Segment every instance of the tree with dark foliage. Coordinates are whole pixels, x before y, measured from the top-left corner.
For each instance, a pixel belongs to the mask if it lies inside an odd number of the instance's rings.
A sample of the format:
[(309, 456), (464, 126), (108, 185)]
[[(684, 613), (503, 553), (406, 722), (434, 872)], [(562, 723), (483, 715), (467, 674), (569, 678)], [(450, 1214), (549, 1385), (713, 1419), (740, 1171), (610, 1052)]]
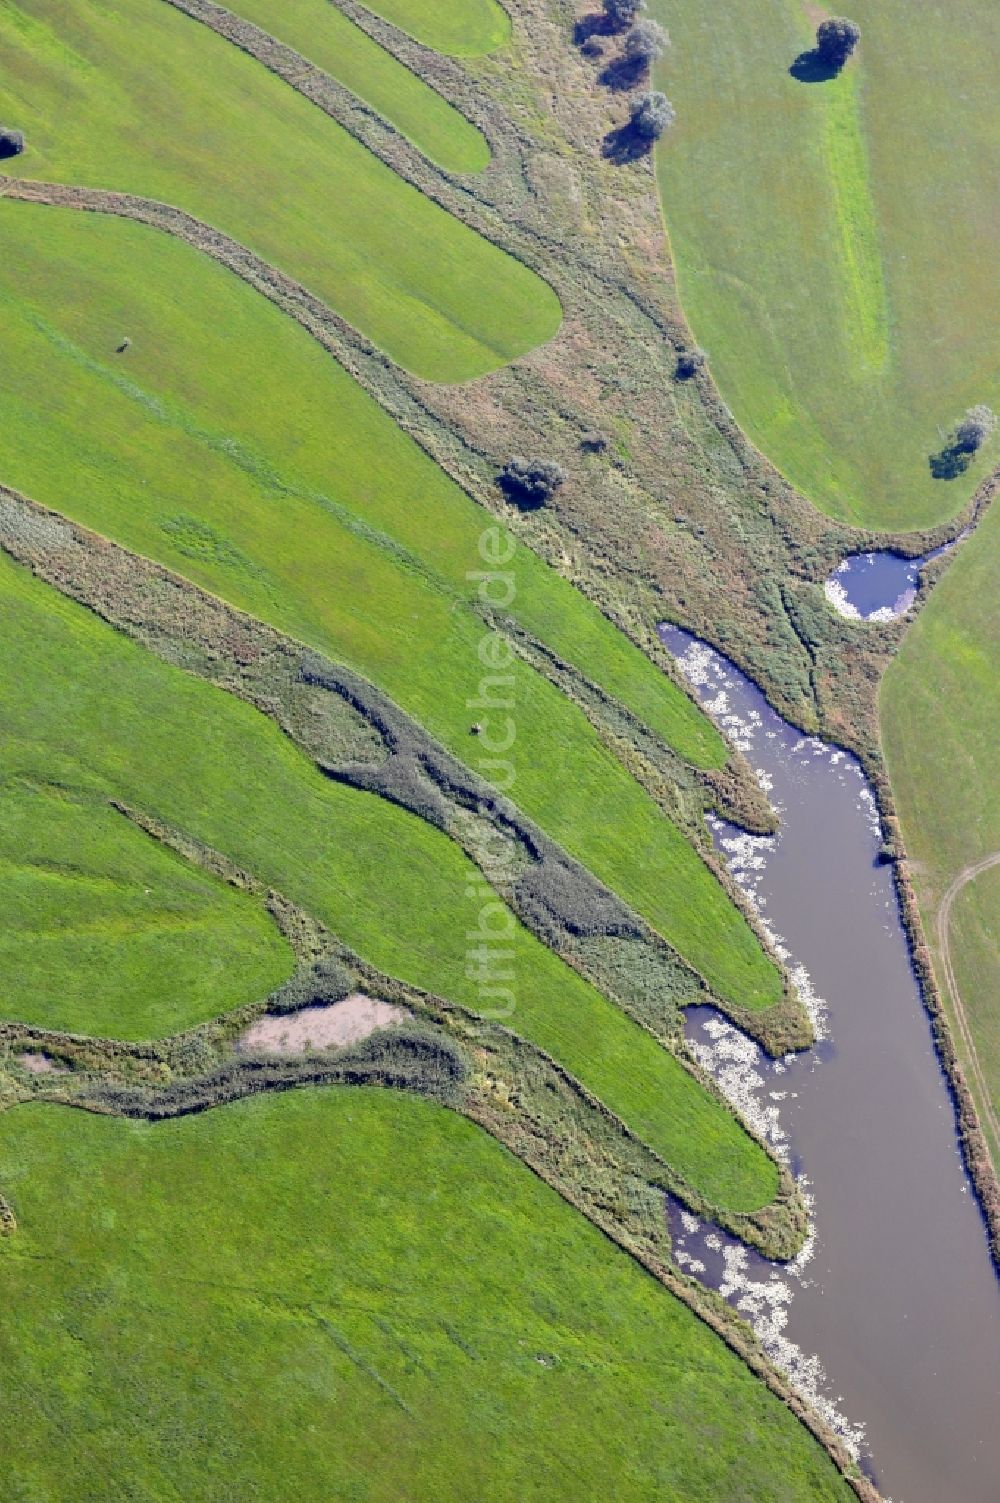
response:
[(0, 127), (0, 158), (6, 158), (18, 155), (24, 151), (25, 141), (22, 131), (7, 127)]
[(529, 460), (515, 456), (509, 460), (499, 475), (497, 482), (507, 499), (525, 510), (534, 510), (544, 505), (567, 478), (566, 471), (557, 463), (544, 460)]
[(672, 105), (665, 95), (659, 91), (650, 91), (638, 96), (633, 104), (631, 116), (631, 127), (637, 135), (650, 142), (657, 140), (674, 121), (676, 113)]
[(614, 31), (620, 31), (633, 24), (640, 11), (645, 10), (646, 0), (602, 0), (603, 8), (609, 28)]
[(998, 419), (993, 410), (983, 403), (968, 409), (956, 429), (955, 436), (957, 446), (966, 452), (975, 453), (990, 438), (997, 427)]
[(627, 34), (624, 44), (624, 58), (637, 68), (649, 66), (653, 62), (659, 59), (670, 44), (669, 36), (662, 26), (653, 20), (645, 19), (639, 21)]
[(676, 368), (676, 375), (683, 380), (688, 380), (695, 376), (698, 371), (704, 367), (707, 358), (704, 351), (697, 347), (692, 347), (681, 350), (678, 354)]
[(832, 69), (839, 71), (844, 65), (859, 43), (861, 34), (858, 25), (847, 18), (833, 17), (821, 22), (816, 32), (816, 50), (821, 61)]

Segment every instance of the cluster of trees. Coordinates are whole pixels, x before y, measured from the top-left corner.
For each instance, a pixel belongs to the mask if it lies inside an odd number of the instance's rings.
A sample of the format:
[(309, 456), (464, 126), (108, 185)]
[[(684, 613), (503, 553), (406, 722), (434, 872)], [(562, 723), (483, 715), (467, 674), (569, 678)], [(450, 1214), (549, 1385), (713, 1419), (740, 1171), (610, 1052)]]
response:
[[(628, 86), (640, 80), (669, 47), (670, 39), (665, 29), (655, 21), (641, 16), (647, 0), (602, 0), (605, 30), (617, 35), (624, 34), (619, 58), (608, 70), (607, 76), (616, 79), (619, 87)], [(635, 96), (631, 103), (629, 129), (633, 136), (643, 143), (653, 143), (675, 120), (675, 110), (662, 91), (648, 90)]]

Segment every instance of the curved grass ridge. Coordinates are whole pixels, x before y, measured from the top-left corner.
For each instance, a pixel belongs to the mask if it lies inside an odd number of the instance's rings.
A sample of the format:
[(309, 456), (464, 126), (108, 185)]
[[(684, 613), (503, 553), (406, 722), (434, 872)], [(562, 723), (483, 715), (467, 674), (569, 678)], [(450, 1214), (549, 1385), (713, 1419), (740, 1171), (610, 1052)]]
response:
[[(1000, 790), (994, 757), (1000, 713), (996, 666), (1000, 649), (1000, 607), (996, 581), (1000, 558), (1000, 513), (994, 500), (966, 541), (954, 553), (883, 677), (879, 706), (885, 760), (908, 859), (897, 869), (918, 970), (935, 1022), (936, 1041), (958, 1106), (963, 1150), (989, 1224), (994, 1261), (1000, 1269), (1000, 1152), (987, 1136), (988, 1106), (963, 1041), (937, 929), (941, 907), (959, 874), (1000, 848)], [(968, 1010), (973, 1043), (995, 1097), (997, 1082), (994, 1045), (995, 1010), (976, 932), (971, 928), (951, 933), (951, 960), (960, 984), (974, 974), (980, 988)], [(980, 923), (988, 930), (1000, 922), (996, 883), (978, 894)]]
[[(444, 999), (385, 975), (338, 941), (322, 924), (213, 849), (137, 810), (115, 802), (113, 810), (192, 868), (212, 873), (253, 896), (289, 944), (298, 962), (293, 976), (273, 993), (181, 1034), (145, 1043), (0, 1022), (0, 1102), (49, 1101), (153, 1122), (208, 1110), (255, 1093), (338, 1083), (374, 1084), (416, 1092), (442, 1101), (483, 1126), (600, 1225), (603, 1204), (614, 1184), (616, 1200), (628, 1196), (627, 1183), (638, 1179), (644, 1192), (670, 1192), (699, 1217), (712, 1220), (772, 1258), (787, 1259), (798, 1253), (808, 1230), (808, 1215), (796, 1185), (785, 1166), (777, 1166), (776, 1190), (768, 1203), (752, 1211), (734, 1211), (710, 1198), (684, 1170), (690, 1159), (677, 1138), (678, 1160), (672, 1163), (630, 1131), (623, 1121), (550, 1055), (524, 1037)], [(286, 1016), (308, 1007), (327, 1007), (355, 991), (381, 1000), (402, 1013), (401, 1021), (354, 1044), (281, 1057), (246, 1049), (246, 1033), (264, 1014)], [(689, 1072), (732, 1120), (737, 1115), (711, 1079), (688, 1060)], [(50, 1068), (40, 1074), (21, 1063), (31, 1053), (47, 1059)], [(669, 1247), (667, 1224), (656, 1205), (657, 1242)]]
[(459, 174), (479, 173), (489, 164), (491, 151), (484, 134), (419, 76), (382, 47), (329, 0), (233, 0), (232, 11), (299, 52), (377, 110), (432, 161), (446, 171)]
[[(471, 379), (518, 357), (556, 333), (562, 316), (556, 293), (529, 268), (474, 232), (389, 169), (344, 128), (241, 51), (162, 0), (77, 0), (69, 14), (53, 0), (23, 0), (0, 15), (0, 37), (9, 60), (0, 94), (0, 113), (21, 123), (29, 145), (13, 169), (25, 175), (144, 194), (181, 206), (225, 230), (303, 282), (397, 361), (426, 379), (453, 382)], [(159, 144), (153, 153), (145, 145), (153, 135)]]
[[(117, 249), (112, 238), (86, 256), (89, 236), (105, 236), (93, 214), (155, 227), (219, 263), (275, 305), (343, 366), (344, 355), (335, 338), (345, 325), (300, 286), (224, 235), (162, 203), (82, 188), (66, 188), (0, 177), (0, 196), (6, 201), (87, 211), (87, 216), (61, 232), (48, 227), (43, 240), (61, 262), (63, 291), (71, 262), (79, 278), (86, 262), (92, 298), (107, 301), (108, 291), (93, 280), (104, 262), (126, 249), (118, 274), (133, 298), (119, 315), (145, 318), (151, 356), (162, 333), (164, 312), (193, 346), (182, 379), (197, 379), (196, 349), (212, 338), (211, 308), (226, 306), (255, 350), (263, 346), (254, 325), (264, 317), (225, 280), (211, 281), (204, 264), (190, 259), (171, 263), (167, 249), (145, 238)], [(353, 475), (322, 433), (323, 463), (340, 463), (340, 485), (349, 485), (354, 510), (377, 510), (377, 526), (357, 522), (354, 529), (452, 592), (474, 601), (478, 590), (466, 575), (484, 529), (496, 527), (495, 518), (450, 480), (347, 373), (313, 357), (283, 321), (262, 322), (270, 364), (282, 349), (297, 382), (325, 389), (359, 447)], [(678, 682), (666, 675), (590, 602), (529, 549), (519, 549), (519, 590), (512, 606), (523, 627), (624, 706), (693, 767), (711, 770), (725, 766), (726, 746), (713, 724)], [(145, 406), (150, 415), (215, 448), (262, 485), (283, 489), (281, 475), (254, 450), (253, 440), (236, 444), (227, 433), (213, 433), (175, 401), (167, 406), (109, 363), (113, 350), (96, 345), (101, 360), (77, 347), (50, 325), (57, 286), (42, 280), (31, 315), (37, 333), (50, 332), (55, 346)], [(200, 293), (207, 304), (202, 319), (185, 319), (184, 308), (158, 301), (146, 275), (139, 279), (128, 268), (139, 257), (145, 264), (161, 258), (165, 279), (182, 276), (191, 298)], [(351, 510), (323, 494), (315, 477), (297, 482), (303, 500), (313, 500), (343, 520)], [(296, 410), (275, 415), (265, 394), (254, 409), (254, 421), (271, 423), (272, 437), (285, 434)], [(255, 375), (240, 362), (238, 403), (231, 404), (226, 422), (246, 425), (245, 383)], [(232, 346), (217, 335), (214, 345), (227, 369), (235, 364)], [(299, 445), (318, 443), (314, 425), (299, 429)], [(27, 297), (29, 277), (11, 290), (16, 302)], [(15, 221), (2, 221), (8, 234), (15, 232)], [(209, 384), (204, 400), (221, 393)], [(447, 527), (441, 508), (448, 502)]]

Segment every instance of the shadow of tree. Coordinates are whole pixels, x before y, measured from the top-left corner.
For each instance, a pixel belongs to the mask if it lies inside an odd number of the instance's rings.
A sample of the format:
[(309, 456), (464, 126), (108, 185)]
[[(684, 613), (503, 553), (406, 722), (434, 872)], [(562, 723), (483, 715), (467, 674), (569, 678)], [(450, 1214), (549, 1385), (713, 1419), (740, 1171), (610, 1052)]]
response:
[(630, 122), (609, 132), (604, 138), (602, 149), (603, 156), (617, 165), (624, 165), (637, 160), (651, 152), (654, 142), (651, 138), (643, 135)]
[(0, 132), (0, 159), (6, 159), (19, 155), (24, 149), (24, 138), (19, 132), (11, 131)]
[(593, 38), (612, 34), (612, 29), (608, 17), (602, 13), (591, 13), (576, 19), (573, 29), (573, 41), (576, 46), (582, 46)]
[(644, 60), (634, 60), (623, 56), (614, 59), (599, 73), (599, 82), (614, 92), (627, 92), (648, 76), (648, 63)]
[(512, 477), (501, 475), (498, 479), (497, 483), (506, 500), (523, 512), (530, 512), (538, 510), (545, 504), (547, 498), (539, 491), (530, 489), (520, 484)]
[(929, 466), (933, 478), (937, 480), (949, 480), (957, 478), (968, 469), (973, 453), (966, 445), (953, 441), (929, 457)]
[(838, 76), (842, 69), (843, 64), (834, 63), (820, 52), (817, 47), (798, 55), (788, 69), (789, 74), (799, 82), (808, 83), (818, 83), (827, 82)]

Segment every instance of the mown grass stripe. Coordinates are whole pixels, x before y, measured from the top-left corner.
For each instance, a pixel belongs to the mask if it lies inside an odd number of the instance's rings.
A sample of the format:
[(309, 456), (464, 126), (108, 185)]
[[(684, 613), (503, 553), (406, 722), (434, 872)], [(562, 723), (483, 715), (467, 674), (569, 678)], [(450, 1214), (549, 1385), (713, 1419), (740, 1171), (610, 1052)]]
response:
[(448, 171), (463, 174), (483, 171), (490, 159), (490, 149), (483, 134), (440, 94), (378, 44), (328, 0), (232, 0), (228, 8), (302, 54), (373, 107), (433, 161)]
[(889, 311), (875, 206), (871, 190), (870, 169), (859, 95), (859, 76), (856, 68), (847, 69), (825, 95), (825, 154), (841, 241), (841, 262), (844, 276), (846, 306), (844, 320), (860, 366), (881, 373), (889, 357)]

